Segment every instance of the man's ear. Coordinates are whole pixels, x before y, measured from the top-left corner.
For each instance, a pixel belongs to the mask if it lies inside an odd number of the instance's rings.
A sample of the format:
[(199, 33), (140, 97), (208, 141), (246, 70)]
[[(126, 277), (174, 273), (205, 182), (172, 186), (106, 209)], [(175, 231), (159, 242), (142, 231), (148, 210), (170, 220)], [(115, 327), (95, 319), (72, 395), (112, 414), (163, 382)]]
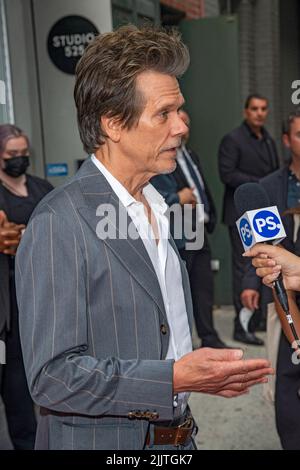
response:
[(284, 133), (282, 136), (282, 140), (284, 145), (288, 148), (290, 148), (290, 143), (288, 134)]
[(104, 132), (104, 134), (108, 136), (112, 141), (116, 143), (119, 142), (121, 134), (122, 126), (121, 122), (116, 117), (112, 117), (102, 116), (101, 119), (101, 126)]

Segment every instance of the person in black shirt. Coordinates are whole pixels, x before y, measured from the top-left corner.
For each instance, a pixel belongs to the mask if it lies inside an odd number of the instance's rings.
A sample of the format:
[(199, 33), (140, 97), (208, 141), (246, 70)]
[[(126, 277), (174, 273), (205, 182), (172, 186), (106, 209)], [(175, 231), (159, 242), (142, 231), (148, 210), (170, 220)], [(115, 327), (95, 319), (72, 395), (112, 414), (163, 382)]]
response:
[(38, 177), (27, 174), (26, 171), (30, 163), (30, 151), (28, 137), (16, 126), (8, 124), (0, 125), (0, 274), (2, 287), (0, 291), (0, 298), (1, 310), (0, 314), (1, 338), (5, 338), (6, 350), (6, 364), (3, 368), (1, 381), (1, 368), (0, 372), (0, 380), (1, 394), (5, 407), (8, 428), (11, 440), (15, 449), (33, 449), (35, 437), (36, 423), (33, 405), (28, 389), (24, 370), (19, 333), (18, 318), (18, 310), (16, 298), (14, 277), (15, 269), (15, 253), (22, 234), (36, 205), (54, 187), (48, 182)]
[[(233, 302), (236, 313), (234, 328), (234, 339), (241, 342), (260, 346), (264, 342), (247, 329), (247, 321), (244, 322), (242, 317), (246, 313), (240, 298), (243, 289), (241, 283), (247, 262), (241, 255), (243, 248), (235, 224), (238, 217), (235, 209), (233, 196), (237, 187), (246, 182), (257, 182), (264, 177), (278, 169), (279, 163), (275, 142), (264, 127), (265, 122), (268, 115), (268, 100), (257, 93), (248, 97), (245, 104), (244, 115), (245, 119), (242, 125), (223, 137), (219, 149), (219, 171), (221, 180), (225, 186), (225, 190), (223, 202), (223, 223), (228, 226), (232, 252)], [(253, 312), (258, 307), (259, 295), (254, 289), (249, 289), (242, 294), (247, 297), (246, 302), (252, 304), (253, 310), (248, 311), (249, 319)]]

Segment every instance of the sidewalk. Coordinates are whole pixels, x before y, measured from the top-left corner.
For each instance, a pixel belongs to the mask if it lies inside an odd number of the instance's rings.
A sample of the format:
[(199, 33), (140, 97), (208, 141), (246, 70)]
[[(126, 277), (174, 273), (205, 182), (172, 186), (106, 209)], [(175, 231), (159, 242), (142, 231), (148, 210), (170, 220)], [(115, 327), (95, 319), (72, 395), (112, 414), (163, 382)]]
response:
[[(229, 399), (202, 394), (192, 394), (189, 402), (199, 427), (197, 438), (197, 445), (200, 450), (271, 450), (282, 449), (276, 432), (273, 406), (262, 398), (262, 384), (252, 388), (249, 395), (245, 395), (237, 398)], [(234, 311), (231, 307), (223, 307), (214, 312), (215, 325), (221, 337), (228, 345), (240, 347), (245, 350), (244, 357), (265, 357), (265, 348), (245, 345), (231, 340)], [(265, 340), (265, 333), (257, 333), (261, 338)]]

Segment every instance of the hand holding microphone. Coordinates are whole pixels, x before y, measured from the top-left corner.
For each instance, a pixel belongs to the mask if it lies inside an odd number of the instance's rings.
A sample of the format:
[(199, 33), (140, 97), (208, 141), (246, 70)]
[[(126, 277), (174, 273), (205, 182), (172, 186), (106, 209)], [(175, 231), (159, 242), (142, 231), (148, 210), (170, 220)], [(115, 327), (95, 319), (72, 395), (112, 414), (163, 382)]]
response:
[(261, 277), (264, 284), (269, 287), (272, 287), (274, 282), (280, 273), (282, 274), (285, 287), (290, 290), (300, 291), (300, 258), (280, 246), (272, 246), (264, 244), (257, 244), (249, 250), (244, 253), (244, 257), (252, 257), (252, 263), (256, 270), (256, 274)]
[[(246, 253), (251, 250), (248, 255), (253, 257), (253, 251), (258, 247), (257, 243), (264, 242), (270, 244), (276, 244), (283, 240), (286, 236), (285, 232), (277, 207), (270, 205), (268, 196), (263, 187), (257, 183), (246, 183), (238, 188), (234, 195), (234, 199), (239, 218), (236, 223), (242, 243)], [(278, 264), (276, 272), (273, 271), (272, 283), (279, 303), (285, 314), (295, 340), (299, 341), (290, 312), (287, 294), (285, 288), (281, 271), (282, 265)], [(275, 265), (273, 260), (268, 259), (268, 250), (265, 249), (263, 254), (261, 247), (257, 253), (260, 253), (260, 267), (264, 264), (270, 268), (274, 269)], [(282, 250), (282, 248), (269, 246), (268, 248)]]

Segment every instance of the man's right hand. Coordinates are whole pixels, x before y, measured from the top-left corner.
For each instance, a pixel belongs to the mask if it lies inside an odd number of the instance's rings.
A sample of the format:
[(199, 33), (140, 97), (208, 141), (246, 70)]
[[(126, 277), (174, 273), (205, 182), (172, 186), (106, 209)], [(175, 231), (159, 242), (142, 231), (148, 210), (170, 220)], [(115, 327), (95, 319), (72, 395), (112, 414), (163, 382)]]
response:
[(241, 294), (241, 301), (244, 307), (245, 307), (253, 311), (259, 308), (259, 300), (260, 296), (259, 292), (253, 289), (244, 289)]
[(267, 375), (274, 374), (274, 370), (270, 366), (269, 361), (262, 359), (256, 359), (242, 360), (243, 350), (221, 349), (201, 348), (187, 354), (174, 363), (173, 376), (173, 385), (174, 393), (185, 392), (200, 392), (230, 398), (248, 393), (250, 387), (254, 385), (267, 382)]
[(191, 204), (193, 207), (193, 209), (196, 205), (197, 201), (196, 197), (194, 193), (194, 188), (185, 187), (180, 191), (177, 193), (179, 198), (179, 202), (182, 206), (185, 204)]
[(11, 255), (15, 255), (18, 246), (22, 235), (22, 231), (25, 227), (25, 225), (17, 224), (8, 221), (7, 216), (4, 211), (0, 211), (0, 253)]

